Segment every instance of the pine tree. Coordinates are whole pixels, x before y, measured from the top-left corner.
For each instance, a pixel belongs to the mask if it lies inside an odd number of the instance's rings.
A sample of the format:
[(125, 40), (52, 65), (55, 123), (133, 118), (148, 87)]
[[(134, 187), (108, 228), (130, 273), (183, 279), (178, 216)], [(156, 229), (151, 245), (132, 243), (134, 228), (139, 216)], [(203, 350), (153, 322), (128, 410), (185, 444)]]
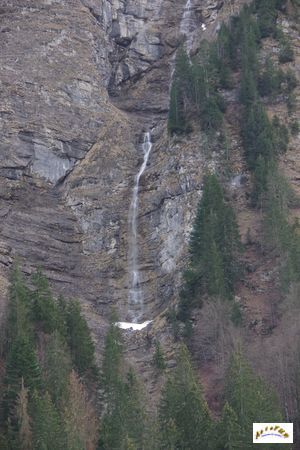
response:
[(159, 410), (159, 414), (161, 433), (161, 449), (168, 449), (173, 448), (188, 449), (207, 450), (208, 446), (208, 438), (211, 425), (211, 421), (206, 403), (203, 398), (201, 386), (197, 382), (192, 367), (189, 355), (185, 346), (181, 346), (177, 361), (177, 366), (172, 377), (168, 379), (162, 393)]
[(82, 315), (79, 303), (76, 301), (72, 301), (68, 304), (66, 318), (68, 338), (68, 342), (70, 347), (73, 362), (80, 375), (83, 375), (86, 371), (90, 371), (91, 374), (95, 374), (96, 370), (95, 359), (95, 354), (94, 356), (95, 349), (86, 320)]

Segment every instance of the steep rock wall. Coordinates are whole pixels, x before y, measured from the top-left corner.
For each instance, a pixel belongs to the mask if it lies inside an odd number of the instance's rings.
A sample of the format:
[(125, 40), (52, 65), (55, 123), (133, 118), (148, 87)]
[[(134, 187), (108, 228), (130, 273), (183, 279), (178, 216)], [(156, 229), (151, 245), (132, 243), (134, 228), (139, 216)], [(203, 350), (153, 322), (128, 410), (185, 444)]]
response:
[[(10, 265), (16, 256), (21, 256), (24, 272), (29, 273), (38, 265), (42, 266), (57, 292), (78, 297), (84, 305), (93, 330), (102, 335), (101, 324), (112, 304), (117, 304), (121, 313), (125, 318), (128, 289), (127, 257), (128, 251), (128, 213), (134, 177), (140, 163), (141, 137), (143, 130), (152, 128), (154, 144), (148, 167), (141, 183), (139, 229), (140, 261), (148, 318), (153, 318), (173, 299), (180, 281), (180, 270), (184, 262), (188, 233), (201, 189), (205, 144), (201, 135), (194, 135), (185, 141), (168, 140), (166, 128), (170, 77), (174, 53), (181, 37), (179, 31), (184, 2), (173, 0), (134, 1), (76, 0), (61, 1), (51, 0), (5, 0), (0, 7), (1, 60), (0, 89), (1, 94), (0, 193), (1, 226), (0, 231), (1, 294), (4, 299)], [(199, 37), (213, 37), (220, 22), (244, 2), (203, 1), (197, 0), (193, 9)], [(200, 28), (201, 22), (206, 24), (206, 33)]]

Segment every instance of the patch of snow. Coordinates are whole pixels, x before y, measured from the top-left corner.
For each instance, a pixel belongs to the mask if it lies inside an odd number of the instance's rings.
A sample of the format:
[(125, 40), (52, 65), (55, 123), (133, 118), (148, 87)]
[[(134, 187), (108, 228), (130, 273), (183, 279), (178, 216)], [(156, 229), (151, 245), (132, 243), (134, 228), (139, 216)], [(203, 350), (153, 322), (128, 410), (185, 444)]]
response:
[(123, 329), (127, 329), (133, 331), (137, 331), (141, 330), (147, 326), (153, 321), (151, 319), (140, 324), (136, 323), (128, 322), (117, 322), (116, 324), (119, 328)]
[(233, 188), (237, 188), (241, 187), (242, 183), (242, 180), (243, 174), (239, 174), (235, 176), (231, 179), (231, 185)]

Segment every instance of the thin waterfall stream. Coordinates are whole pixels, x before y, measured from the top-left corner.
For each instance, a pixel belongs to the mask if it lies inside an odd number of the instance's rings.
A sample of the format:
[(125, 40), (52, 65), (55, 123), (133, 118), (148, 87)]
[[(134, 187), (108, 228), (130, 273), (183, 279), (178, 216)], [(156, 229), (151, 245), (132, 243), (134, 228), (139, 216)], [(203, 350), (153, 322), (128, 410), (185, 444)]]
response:
[(184, 8), (182, 17), (180, 25), (180, 33), (186, 37), (186, 39), (185, 44), (188, 55), (190, 54), (193, 42), (193, 34), (192, 34), (195, 30), (195, 24), (192, 15), (192, 2), (191, 0), (187, 0), (187, 1)]
[(128, 313), (132, 321), (133, 322), (119, 322), (118, 325), (120, 328), (127, 329), (139, 330), (148, 325), (152, 321), (147, 321), (141, 324), (137, 322), (142, 319), (144, 311), (144, 303), (143, 290), (141, 284), (139, 265), (138, 256), (139, 256), (138, 247), (138, 235), (137, 231), (138, 227), (139, 188), (140, 186), (140, 180), (146, 169), (152, 147), (151, 135), (150, 131), (144, 133), (144, 137), (142, 145), (143, 155), (143, 162), (135, 178), (133, 192), (129, 210), (129, 216), (128, 220), (129, 224), (129, 256), (128, 263), (130, 288), (128, 298)]
[[(142, 146), (143, 154), (143, 162), (135, 178), (133, 192), (129, 210), (129, 256), (128, 260), (129, 282), (128, 307), (128, 315), (132, 322), (118, 322), (118, 326), (123, 329), (140, 330), (147, 326), (151, 321), (146, 321), (142, 323), (137, 323), (143, 318), (144, 312), (144, 298), (139, 267), (138, 236), (137, 230), (138, 226), (139, 188), (141, 178), (146, 169), (152, 147), (151, 134), (148, 130), (144, 135)], [(188, 55), (190, 55), (193, 43), (193, 34), (196, 28), (193, 12), (192, 0), (187, 0), (183, 12), (182, 18), (180, 24), (180, 33), (186, 37), (185, 45)], [(171, 76), (171, 84), (173, 75), (175, 69), (173, 65)]]

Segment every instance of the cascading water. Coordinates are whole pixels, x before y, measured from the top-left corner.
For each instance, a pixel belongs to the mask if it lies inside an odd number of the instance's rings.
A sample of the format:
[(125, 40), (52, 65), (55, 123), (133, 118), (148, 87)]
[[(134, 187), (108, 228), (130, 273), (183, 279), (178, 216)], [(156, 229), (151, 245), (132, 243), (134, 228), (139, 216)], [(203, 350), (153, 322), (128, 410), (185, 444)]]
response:
[(186, 48), (188, 54), (190, 54), (192, 48), (193, 40), (193, 32), (194, 32), (196, 28), (195, 23), (193, 16), (192, 2), (191, 0), (187, 0), (186, 4), (183, 11), (183, 14), (180, 25), (180, 33), (184, 35), (186, 38), (185, 44)]
[(143, 301), (143, 293), (140, 281), (140, 276), (138, 260), (138, 248), (137, 229), (138, 205), (139, 197), (138, 199), (140, 179), (146, 168), (152, 147), (151, 136), (151, 132), (145, 132), (142, 146), (143, 154), (143, 162), (135, 178), (135, 181), (132, 198), (129, 210), (129, 229), (130, 237), (129, 260), (129, 266), (130, 286), (128, 302), (129, 308), (129, 314), (133, 322), (136, 323), (142, 317), (144, 308)]

